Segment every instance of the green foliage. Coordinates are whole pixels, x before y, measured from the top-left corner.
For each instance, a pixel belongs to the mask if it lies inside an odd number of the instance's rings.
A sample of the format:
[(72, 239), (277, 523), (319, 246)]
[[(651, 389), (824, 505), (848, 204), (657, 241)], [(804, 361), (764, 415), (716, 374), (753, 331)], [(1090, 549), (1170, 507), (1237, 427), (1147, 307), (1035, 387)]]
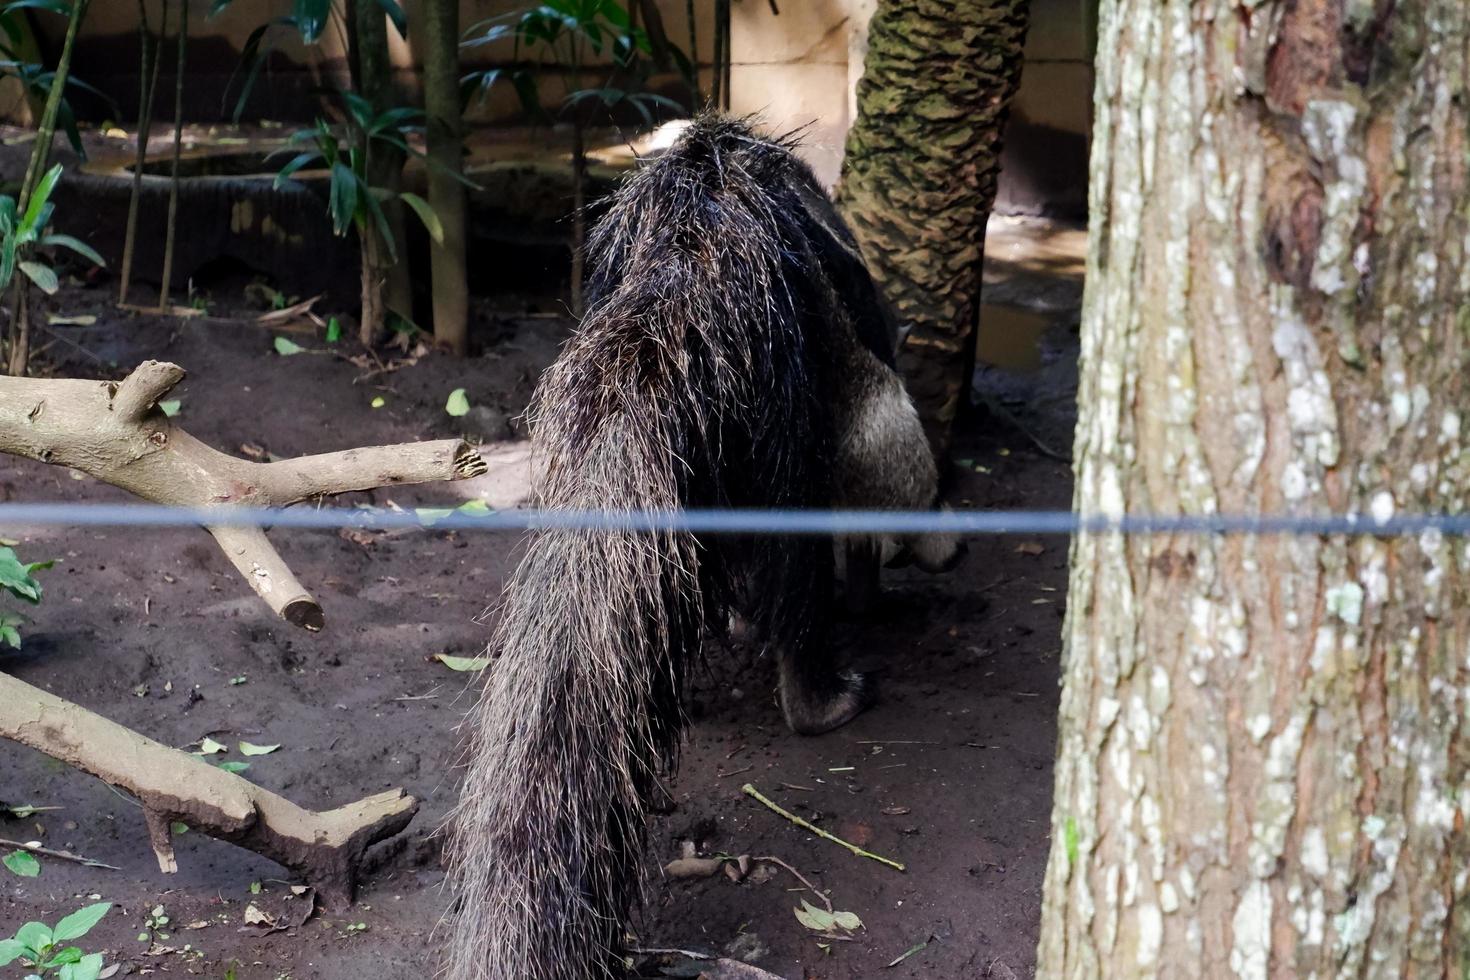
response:
[[(418, 110), (401, 106), (377, 112), (367, 100), (351, 92), (341, 92), (346, 121), (344, 130), (319, 117), (313, 127), (297, 131), (290, 137), (285, 152), (298, 151), (276, 176), (275, 187), (280, 187), (309, 165), (328, 171), (329, 177), (328, 209), (336, 235), (344, 235), (354, 226), (360, 234), (375, 227), (388, 250), (391, 259), (396, 262), (396, 244), (381, 204), (395, 196), (391, 191), (371, 186), (368, 181), (368, 160), (375, 148), (395, 149), (407, 155), (424, 156), (407, 142), (407, 135), (422, 128), (414, 123), (423, 114)], [(443, 233), (440, 222), (426, 201), (414, 194), (402, 193), (395, 195), (413, 209), (435, 241), (442, 241)]]
[[(235, 70), (235, 76), (244, 73), (244, 81), (233, 112), (233, 119), (238, 122), (261, 71), (273, 51), (278, 28), (296, 33), (304, 44), (316, 44), (320, 39), (331, 16), (345, 17), (341, 6), (330, 0), (293, 0), (292, 11), (289, 15), (271, 18), (253, 30), (242, 49), (240, 61)], [(399, 0), (376, 0), (402, 37), (407, 37), (407, 18)], [(212, 18), (234, 6), (234, 0), (213, 0), (208, 17)], [(225, 93), (233, 86), (233, 75)]]
[(101, 256), (88, 245), (71, 236), (46, 232), (54, 213), (54, 205), (49, 200), (62, 173), (62, 165), (56, 164), (43, 176), (31, 196), (24, 214), (17, 215), (17, 199), (7, 195), (0, 195), (0, 292), (8, 289), (17, 269), (41, 289), (49, 294), (57, 290), (59, 283), (55, 271), (47, 264), (36, 257), (37, 248), (65, 248), (100, 266), (106, 264)]
[(103, 968), (103, 958), (101, 953), (84, 954), (79, 947), (65, 945), (84, 936), (110, 911), (111, 903), (97, 903), (83, 908), (63, 918), (52, 928), (40, 922), (29, 922), (21, 926), (12, 938), (0, 940), (0, 967), (18, 960), (33, 971), (32, 976), (60, 980), (97, 980)]
[(33, 854), (23, 850), (15, 850), (0, 860), (7, 869), (17, 876), (25, 878), (34, 878), (40, 874), (40, 863)]
[[(653, 122), (652, 107), (661, 105), (678, 111), (682, 108), (670, 98), (638, 90), (645, 84), (652, 67), (653, 44), (646, 30), (632, 25), (627, 6), (617, 0), (549, 0), (543, 3), (485, 20), (471, 27), (463, 47), (476, 47), (509, 40), (513, 41), (512, 61), (518, 62), (528, 53), (534, 53), (538, 62), (548, 61), (570, 69), (578, 81), (561, 102), (561, 112), (592, 102), (610, 111), (622, 104), (634, 108), (649, 125)], [(471, 73), (462, 79), (462, 96), (467, 100), (477, 93), (482, 101), (502, 78), (513, 85), (525, 111), (534, 118), (542, 117), (540, 92), (535, 70), (522, 68), (506, 70), (497, 68)], [(614, 66), (613, 79), (601, 87), (580, 88), (580, 75), (589, 55), (600, 56), (607, 51)], [(689, 79), (695, 71), (686, 54), (665, 40), (660, 54), (667, 55)]]
[[(41, 583), (34, 578), (34, 572), (52, 567), (53, 561), (25, 563), (20, 560), (12, 548), (8, 546), (0, 546), (0, 590), (33, 605), (40, 602), (42, 591)], [(0, 644), (6, 644), (18, 650), (21, 645), (19, 627), (25, 620), (17, 615), (0, 613)]]
[[(0, 5), (0, 75), (16, 78), (30, 97), (43, 103), (49, 95), (56, 73), (42, 65), (28, 61), (21, 52), (24, 40), (20, 19), (26, 9), (47, 11), (67, 17), (71, 15), (71, 5), (63, 0), (11, 0)], [(64, 95), (58, 107), (57, 123), (66, 134), (73, 149), (82, 159), (86, 159), (74, 112)], [(120, 114), (116, 102), (107, 94), (70, 74), (66, 81), (67, 91), (86, 91), (105, 101), (115, 116)]]

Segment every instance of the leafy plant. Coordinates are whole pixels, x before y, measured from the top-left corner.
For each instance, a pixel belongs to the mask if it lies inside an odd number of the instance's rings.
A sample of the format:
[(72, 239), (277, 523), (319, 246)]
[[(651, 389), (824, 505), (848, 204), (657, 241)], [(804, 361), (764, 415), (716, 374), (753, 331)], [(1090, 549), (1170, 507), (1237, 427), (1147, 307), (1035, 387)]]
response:
[[(433, 239), (442, 241), (443, 229), (428, 202), (416, 194), (392, 191), (369, 184), (373, 152), (393, 149), (408, 155), (423, 156), (407, 142), (408, 134), (421, 128), (413, 123), (423, 115), (416, 109), (399, 107), (377, 112), (369, 101), (351, 92), (342, 92), (341, 97), (345, 118), (345, 130), (319, 117), (313, 127), (292, 133), (284, 153), (296, 148), (299, 152), (276, 174), (275, 185), (278, 189), (304, 168), (315, 164), (329, 172), (328, 210), (336, 235), (343, 236), (355, 228), (362, 251), (362, 340), (368, 345), (380, 331), (384, 318), (380, 269), (397, 261), (397, 247), (383, 203), (396, 198), (411, 207)], [(378, 254), (379, 243), (388, 251), (386, 256)]]
[[(54, 561), (47, 561), (26, 563), (21, 561), (10, 546), (0, 546), (0, 590), (33, 605), (39, 604), (42, 594), (41, 583), (34, 578), (34, 572), (52, 567)], [(19, 628), (25, 619), (17, 615), (0, 613), (0, 642), (19, 650), (21, 644)]]
[[(292, 12), (288, 15), (272, 18), (254, 29), (247, 38), (235, 74), (245, 74), (233, 113), (233, 119), (238, 122), (262, 68), (274, 49), (274, 40), (280, 29), (293, 30), (304, 44), (315, 44), (320, 40), (330, 19), (334, 16), (345, 19), (342, 8), (331, 0), (293, 0)], [(398, 0), (376, 0), (377, 5), (384, 11), (402, 37), (407, 37), (407, 18)], [(233, 6), (235, 0), (214, 0), (207, 16), (211, 19)], [(233, 86), (233, 77), (226, 93)]]
[[(569, 80), (556, 117), (570, 117), (573, 127), (573, 189), (572, 310), (579, 315), (582, 307), (583, 249), (586, 237), (585, 212), (585, 178), (587, 166), (584, 132), (590, 110), (609, 116), (622, 105), (634, 109), (649, 126), (654, 122), (653, 107), (661, 105), (682, 112), (682, 106), (667, 97), (643, 91), (651, 70), (654, 47), (648, 32), (633, 23), (627, 6), (617, 0), (550, 0), (536, 5), (485, 20), (471, 27), (462, 47), (476, 47), (512, 40), (512, 62), (519, 62), (527, 52), (535, 53), (537, 68), (491, 69), (466, 74), (460, 86), (466, 100), (478, 91), (481, 101), (502, 78), (513, 84), (524, 109), (532, 119), (545, 119), (537, 72), (547, 61), (564, 69)], [(601, 86), (584, 87), (582, 81), (590, 57), (601, 57), (605, 52), (612, 61), (612, 73)], [(678, 64), (686, 77), (693, 77), (694, 67), (683, 52), (661, 37), (659, 54)]]
[(32, 282), (48, 294), (55, 293), (60, 283), (54, 269), (35, 254), (36, 248), (57, 247), (69, 249), (97, 265), (105, 265), (104, 260), (94, 249), (72, 236), (47, 232), (55, 208), (49, 199), (62, 173), (62, 166), (56, 163), (43, 177), (33, 193), (23, 213), (18, 215), (16, 198), (0, 195), (0, 293), (9, 288), (17, 268)]
[(61, 980), (97, 980), (103, 968), (103, 958), (101, 953), (84, 954), (80, 948), (66, 944), (87, 934), (111, 910), (111, 903), (97, 903), (83, 908), (63, 918), (52, 928), (40, 922), (29, 922), (21, 926), (11, 939), (0, 940), (0, 966), (5, 966), (17, 960), (34, 971), (31, 977)]
[[(12, 0), (0, 7), (0, 76), (13, 77), (20, 83), (29, 97), (43, 104), (48, 98), (57, 73), (27, 59), (22, 52), (24, 36), (18, 17), (19, 12), (28, 8), (49, 11), (70, 17), (71, 6), (61, 0)], [(72, 148), (82, 159), (86, 159), (85, 149), (80, 137), (73, 108), (63, 92), (59, 103), (56, 123), (64, 131)], [(68, 91), (86, 91), (105, 101), (114, 114), (118, 112), (116, 102), (106, 93), (71, 75), (65, 82)]]
[[(485, 20), (471, 27), (462, 47), (473, 48), (509, 39), (513, 41), (512, 62), (519, 62), (527, 51), (536, 55), (539, 67), (547, 61), (571, 71), (573, 82), (561, 104), (561, 112), (593, 100), (609, 110), (624, 104), (635, 109), (650, 126), (653, 122), (652, 107), (658, 104), (681, 112), (679, 104), (666, 97), (640, 90), (648, 79), (652, 66), (653, 45), (648, 31), (632, 23), (628, 7), (617, 0), (552, 0)], [(467, 98), (478, 93), (482, 101), (500, 79), (513, 84), (526, 112), (534, 118), (544, 117), (536, 69), (521, 68), (509, 69), (494, 68), (470, 73), (463, 78), (462, 91)], [(601, 87), (583, 88), (580, 81), (590, 55), (600, 56), (607, 51), (614, 67), (613, 77)], [(664, 50), (685, 76), (692, 76), (695, 69), (684, 52), (664, 40)], [(612, 80), (620, 79), (622, 84), (614, 86)]]

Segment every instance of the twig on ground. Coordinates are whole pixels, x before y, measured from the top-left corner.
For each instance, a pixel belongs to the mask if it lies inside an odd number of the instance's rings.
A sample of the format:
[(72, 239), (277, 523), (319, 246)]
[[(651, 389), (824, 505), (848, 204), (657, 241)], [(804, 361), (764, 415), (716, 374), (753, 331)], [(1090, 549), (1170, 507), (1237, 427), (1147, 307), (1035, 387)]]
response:
[(0, 839), (0, 847), (11, 847), (44, 856), (77, 863), (85, 866), (117, 871), (122, 869), (114, 866), (63, 850), (52, 849), (37, 844), (16, 841), (5, 839)]
[(817, 896), (823, 903), (830, 914), (835, 909), (829, 897), (817, 888), (792, 866), (778, 857), (767, 855), (755, 857), (755, 861), (774, 864), (784, 869), (800, 881), (808, 891)]
[(905, 865), (861, 848), (814, 825), (802, 818), (786, 810), (762, 794), (750, 782), (742, 785), (742, 791), (787, 820), (847, 849), (855, 855), (873, 860), (891, 867), (901, 872), (906, 870)]

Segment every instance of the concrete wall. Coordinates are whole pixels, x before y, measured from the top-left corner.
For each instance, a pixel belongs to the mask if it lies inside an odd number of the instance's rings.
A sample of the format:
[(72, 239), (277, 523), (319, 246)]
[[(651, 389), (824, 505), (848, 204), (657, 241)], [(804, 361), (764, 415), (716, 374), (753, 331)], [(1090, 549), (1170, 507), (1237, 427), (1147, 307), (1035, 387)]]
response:
[[(779, 16), (767, 4), (753, 1), (732, 5), (732, 109), (758, 113), (776, 128), (810, 127), (804, 154), (829, 186), (840, 172), (843, 139), (855, 112), (854, 86), (861, 75), (867, 23), (877, 0), (811, 0), (779, 3)], [(1087, 154), (1093, 80), (1091, 62), (1097, 0), (1031, 0), (1032, 19), (1022, 80), (1007, 131), (997, 211), (1081, 217), (1086, 205)]]
[[(732, 3), (732, 109), (760, 114), (774, 128), (806, 127), (806, 155), (829, 186), (839, 174), (843, 141), (854, 114), (854, 87), (861, 74), (867, 23), (877, 0), (777, 0), (778, 15), (767, 0)], [(1004, 213), (1040, 213), (1080, 218), (1084, 210), (1093, 76), (1091, 65), (1096, 0), (1034, 0), (1022, 81), (1006, 137), (998, 210)], [(263, 21), (289, 13), (294, 0), (238, 0), (216, 19), (206, 18), (213, 0), (192, 0), (186, 114), (196, 122), (228, 119), (241, 87), (236, 71), (245, 41)], [(269, 75), (256, 83), (244, 119), (309, 120), (320, 108), (319, 88), (346, 84), (345, 40), (339, 23), (333, 22), (318, 45), (303, 46), (290, 29), (275, 29)], [(75, 61), (78, 76), (112, 94), (125, 119), (134, 119), (138, 100), (138, 47), (135, 3), (108, 0), (92, 3)], [(503, 122), (517, 119), (521, 107), (511, 87), (502, 81), (484, 102), (472, 103), (471, 121)], [(466, 25), (525, 6), (527, 0), (461, 0), (461, 20)], [(418, 88), (415, 52), (391, 30), (390, 41), (402, 88), (412, 97)], [(668, 35), (687, 50), (689, 33), (685, 0), (657, 0)], [(699, 63), (708, 64), (712, 56), (713, 0), (695, 0)], [(464, 50), (466, 71), (503, 63), (511, 55), (508, 43)], [(36, 13), (42, 47), (51, 50), (59, 40), (61, 18)], [(171, 46), (155, 104), (164, 118), (171, 116)], [(567, 89), (559, 79), (547, 76), (540, 85), (545, 102), (555, 105)], [(683, 98), (684, 85), (672, 76), (656, 80), (655, 89)], [(77, 95), (83, 114), (100, 117), (107, 111)], [(147, 0), (152, 24), (159, 22), (162, 0)], [(420, 0), (404, 0), (412, 18)], [(20, 115), (12, 94), (9, 119)]]

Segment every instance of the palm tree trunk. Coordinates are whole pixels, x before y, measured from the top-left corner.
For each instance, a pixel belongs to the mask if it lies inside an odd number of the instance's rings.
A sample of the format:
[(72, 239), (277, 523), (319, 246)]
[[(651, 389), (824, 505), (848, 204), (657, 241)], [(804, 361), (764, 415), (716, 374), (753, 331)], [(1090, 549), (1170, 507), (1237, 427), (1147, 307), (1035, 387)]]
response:
[(899, 360), (938, 459), (946, 459), (952, 422), (968, 393), (979, 303), (985, 229), (999, 177), (1001, 140), (1010, 101), (1018, 85), (1029, 12), (1028, 0), (880, 0), (870, 25), (864, 75), (857, 89), (858, 115), (847, 137), (839, 202), (885, 295), (900, 319), (912, 328)]

